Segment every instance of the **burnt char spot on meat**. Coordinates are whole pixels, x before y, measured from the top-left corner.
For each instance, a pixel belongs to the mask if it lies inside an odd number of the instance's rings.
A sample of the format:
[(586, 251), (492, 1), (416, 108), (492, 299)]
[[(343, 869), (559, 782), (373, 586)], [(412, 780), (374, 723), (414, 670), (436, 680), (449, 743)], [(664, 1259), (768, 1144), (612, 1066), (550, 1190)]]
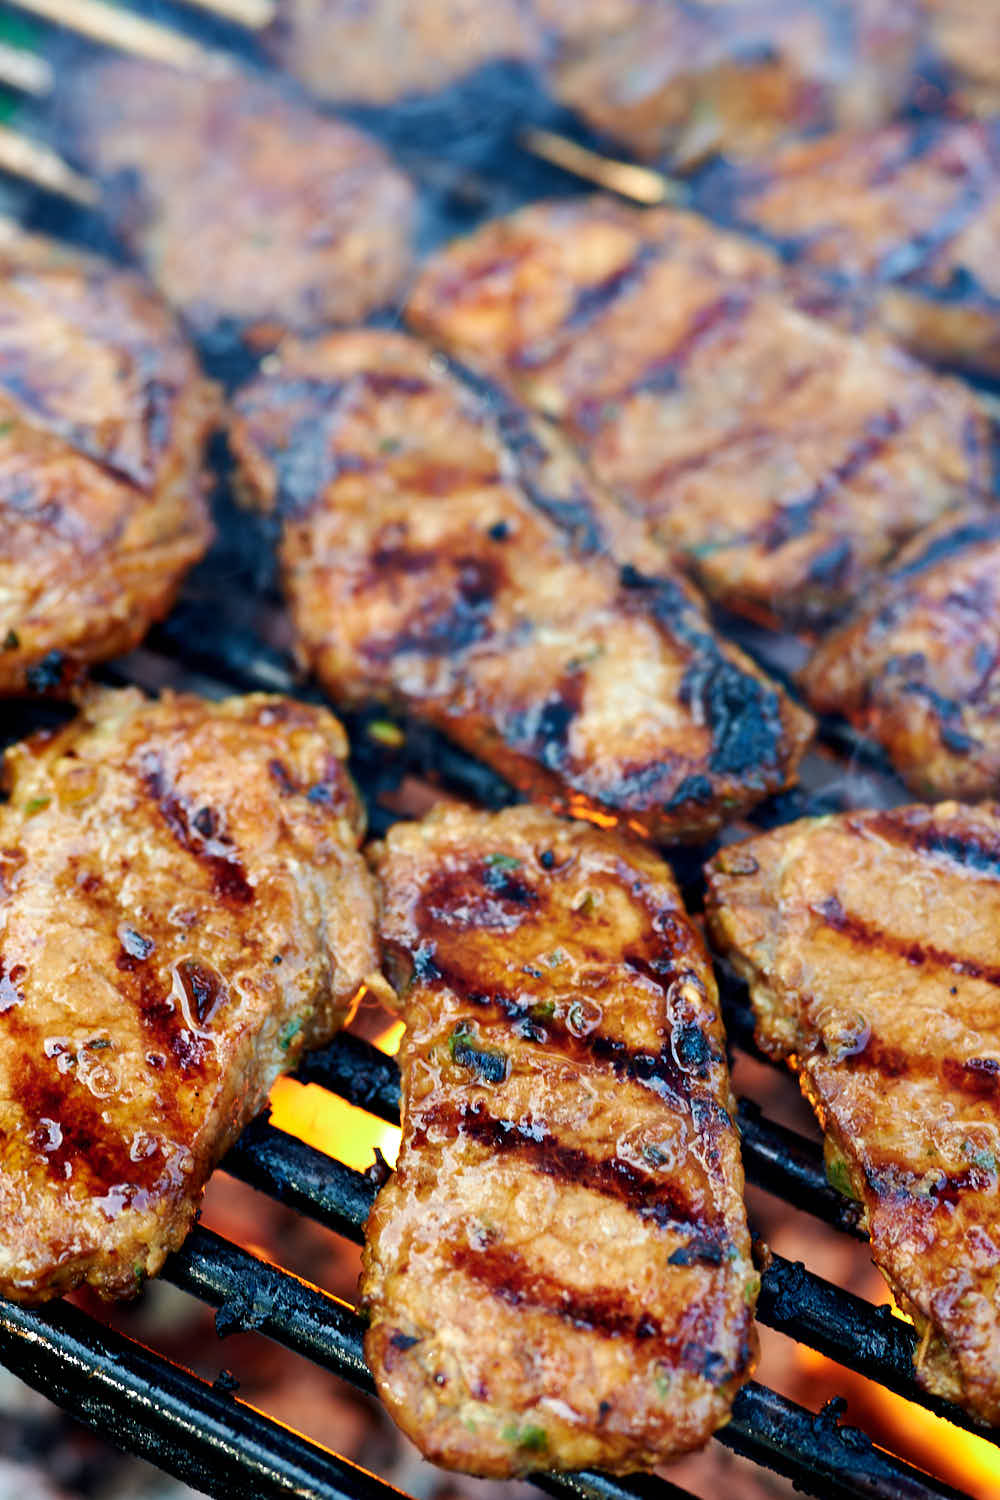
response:
[(838, 897), (832, 895), (812, 909), (825, 924), (846, 937), (855, 945), (879, 950), (899, 956), (915, 967), (925, 966), (946, 969), (953, 973), (981, 980), (992, 986), (1000, 987), (1000, 965), (985, 964), (978, 960), (951, 953), (935, 946), (900, 936), (881, 928), (858, 915), (846, 912)]
[(559, 771), (564, 769), (569, 758), (569, 742), (571, 727), (582, 706), (584, 679), (581, 674), (566, 673), (562, 676), (551, 695), (542, 703), (514, 716), (505, 729), (505, 739), (508, 744), (534, 757), (550, 770)]
[[(398, 653), (413, 652), (430, 656), (455, 656), (489, 636), (492, 629), (491, 614), (495, 597), (501, 586), (503, 571), (499, 561), (492, 558), (464, 555), (454, 558), (453, 576), (447, 591), (448, 596), (443, 613), (422, 607), (413, 613), (400, 631), (390, 638), (367, 642), (364, 647), (365, 654), (377, 661), (391, 661)], [(392, 571), (406, 573), (427, 571), (440, 560), (437, 556), (395, 548), (373, 556), (374, 577), (383, 585)]]
[(170, 785), (161, 758), (153, 751), (141, 757), (142, 779), (146, 790), (158, 807), (176, 842), (209, 869), (216, 895), (222, 900), (234, 906), (246, 905), (254, 900), (254, 892), (238, 859), (225, 848), (227, 841), (223, 834), (208, 839), (197, 829), (183, 802)]
[(885, 1162), (865, 1168), (866, 1183), (872, 1192), (878, 1199), (922, 1201), (932, 1209), (940, 1205), (954, 1206), (964, 1196), (971, 1192), (991, 1191), (996, 1185), (996, 1173), (987, 1167), (971, 1166), (960, 1172), (949, 1173), (942, 1171), (919, 1174), (895, 1162)]
[(450, 1258), (453, 1265), (475, 1282), (486, 1287), (495, 1298), (513, 1307), (554, 1317), (576, 1328), (612, 1338), (627, 1338), (639, 1342), (663, 1339), (662, 1325), (647, 1312), (630, 1307), (622, 1293), (597, 1287), (587, 1291), (571, 1288), (557, 1278), (531, 1269), (517, 1252), (494, 1245), (477, 1249), (469, 1245), (457, 1245), (450, 1248)]
[[(673, 579), (648, 577), (627, 564), (620, 575), (624, 596), (634, 609), (649, 613), (666, 632), (688, 648), (694, 658), (681, 683), (681, 701), (710, 729), (713, 743), (708, 768), (717, 775), (735, 777), (780, 766), (785, 744), (779, 691), (729, 659), (680, 584)], [(697, 800), (705, 800), (699, 786)]]
[(26, 1134), (29, 1145), (50, 1176), (58, 1181), (85, 1181), (92, 1192), (120, 1185), (129, 1193), (151, 1188), (162, 1173), (163, 1161), (159, 1151), (134, 1161), (123, 1136), (103, 1119), (101, 1102), (70, 1071), (60, 1072), (54, 1062), (40, 1060), (29, 1051), (21, 1059), (10, 1084), (12, 1099), (24, 1109)]
[(411, 1139), (415, 1148), (423, 1147), (433, 1136), (466, 1137), (496, 1154), (514, 1154), (534, 1171), (563, 1183), (572, 1184), (619, 1202), (641, 1218), (662, 1227), (690, 1227), (706, 1239), (713, 1238), (713, 1225), (676, 1184), (664, 1182), (617, 1156), (595, 1158), (579, 1148), (565, 1145), (540, 1125), (527, 1121), (512, 1121), (490, 1116), (481, 1100), (460, 1105), (440, 1104), (423, 1113)]
[(498, 389), (490, 392), (490, 404), (505, 451), (513, 462), (516, 480), (533, 506), (569, 536), (576, 551), (583, 556), (601, 553), (605, 546), (602, 531), (584, 486), (578, 482), (573, 483), (569, 495), (557, 496), (548, 491), (541, 483), (540, 472), (550, 456), (537, 435), (535, 421)]
[(848, 483), (879, 456), (889, 441), (902, 430), (903, 422), (898, 410), (890, 409), (868, 420), (863, 434), (839, 463), (803, 498), (780, 507), (775, 515), (762, 526), (756, 538), (768, 552), (776, 551), (790, 541), (805, 535), (811, 528), (815, 512), (843, 485)]
[(192, 959), (183, 959), (176, 965), (176, 971), (188, 998), (193, 1013), (200, 1026), (209, 1022), (228, 995), (226, 986), (220, 975), (213, 969)]
[[(453, 929), (476, 928), (511, 930), (529, 919), (538, 901), (538, 891), (524, 879), (518, 861), (512, 868), (501, 862), (491, 862), (488, 856), (470, 866), (443, 866), (435, 870), (423, 887), (416, 920), (420, 931), (430, 932), (443, 925)], [(433, 950), (419, 950), (427, 953), (426, 961), (432, 960), (436, 978), (441, 978), (441, 969)]]
[(950, 1084), (961, 1091), (979, 1097), (986, 1097), (1000, 1093), (1000, 1063), (994, 1058), (977, 1057), (964, 1060), (945, 1058), (942, 1063), (943, 1074)]
[(953, 559), (972, 548), (1000, 540), (1000, 512), (982, 519), (961, 524), (944, 534), (936, 537), (917, 555), (904, 564), (888, 571), (887, 577), (894, 582), (918, 575), (942, 562)]
[(853, 831), (859, 833), (869, 830), (888, 842), (934, 857), (945, 858), (964, 868), (1000, 879), (1000, 841), (984, 832), (976, 832), (967, 828), (960, 834), (941, 827), (929, 818), (912, 818), (885, 811), (851, 822)]

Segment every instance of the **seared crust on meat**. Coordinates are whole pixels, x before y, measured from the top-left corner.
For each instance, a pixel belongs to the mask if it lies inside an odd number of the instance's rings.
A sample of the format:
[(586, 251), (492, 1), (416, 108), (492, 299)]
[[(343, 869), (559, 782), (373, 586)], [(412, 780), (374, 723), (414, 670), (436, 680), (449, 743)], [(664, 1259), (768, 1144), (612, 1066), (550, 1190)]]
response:
[(711, 177), (703, 202), (707, 209), (771, 237), (796, 264), (866, 292), (873, 313), (893, 337), (925, 358), (987, 374), (1000, 375), (1000, 262), (995, 251), (1000, 229), (1000, 133), (995, 126), (924, 119), (893, 124), (872, 132), (833, 135), (779, 149), (751, 165)]
[(408, 1024), (402, 1050), (404, 1132), (397, 1173), (381, 1191), (369, 1220), (360, 1292), (372, 1318), (365, 1351), (384, 1402), (405, 1431), (433, 1461), (488, 1476), (589, 1466), (617, 1472), (652, 1466), (702, 1443), (724, 1420), (757, 1352), (751, 1315), (757, 1292), (742, 1197), (743, 1178), (714, 979), (700, 939), (684, 911), (668, 867), (648, 848), (535, 809), (515, 808), (496, 815), (453, 809), (393, 830), (372, 855), (382, 884), (381, 935)]
[(646, 528), (650, 550), (680, 557), (713, 599), (764, 624), (819, 624), (848, 604), (882, 561), (919, 528), (992, 489), (991, 426), (977, 397), (961, 385), (935, 376), (883, 342), (850, 336), (797, 310), (774, 293), (774, 256), (691, 216), (660, 210), (646, 215), (596, 198), (537, 205), (495, 222), (430, 258), (409, 303), (410, 322), (433, 341), (500, 380), (534, 408), (559, 421), (599, 479)]
[(86, 1281), (107, 1297), (131, 1295), (188, 1233), (210, 1170), (263, 1103), (275, 1076), (294, 1064), (302, 1049), (323, 1042), (350, 1016), (360, 985), (377, 969), (372, 883), (358, 851), (364, 817), (344, 764), (348, 746), (340, 725), (323, 709), (260, 695), (214, 703), (171, 694), (154, 703), (129, 690), (90, 692), (76, 721), (9, 750), (4, 765), (6, 800), (0, 815), (0, 1293), (20, 1301), (42, 1301)]
[(358, 320), (395, 299), (409, 271), (414, 213), (414, 189), (376, 142), (353, 127), (292, 102), (275, 86), (247, 76), (206, 79), (132, 60), (112, 60), (77, 70), (70, 103), (74, 148), (106, 181), (108, 207), (120, 233), (143, 260), (158, 286), (199, 334), (229, 323), (300, 329)]
[(842, 627), (827, 637), (811, 659), (801, 680), (811, 702), (821, 713), (840, 712), (882, 744), (909, 786), (920, 795), (975, 799), (1000, 793), (1000, 511), (980, 509), (952, 515), (922, 534), (903, 551), (873, 595)]
[(202, 377), (195, 357), (168, 309), (139, 276), (87, 255), (62, 249), (0, 220), (0, 694), (49, 687), (73, 677), (83, 665), (129, 650), (139, 642), (152, 622), (167, 613), (185, 573), (206, 551), (212, 532), (204, 496), (203, 455), (219, 406), (217, 388)]
[(631, 564), (619, 570), (601, 551), (640, 555), (641, 547), (627, 521), (544, 422), (528, 417), (508, 400), (495, 406), (450, 375), (424, 346), (399, 334), (369, 330), (284, 345), (273, 370), (238, 394), (231, 440), (249, 501), (285, 513), (282, 564), (301, 655), (338, 702), (354, 705), (378, 698), (428, 720), (532, 796), (576, 810), (601, 809), (663, 838), (703, 836), (738, 811), (792, 780), (811, 722), (750, 660), (716, 636), (688, 586), (669, 573), (647, 578)]
[[(625, 143), (635, 154), (648, 159), (668, 158), (685, 167), (719, 150), (738, 156), (753, 154), (779, 137), (833, 124), (876, 125), (893, 115), (908, 93), (921, 35), (918, 0), (720, 0), (633, 0), (626, 4), (579, 7), (585, 19), (595, 9), (594, 25), (576, 23), (548, 72), (553, 92), (598, 130)], [(566, 0), (539, 0), (541, 10), (570, 11)]]
[(263, 38), (269, 51), (317, 96), (325, 99), (384, 104), (440, 89), (488, 62), (504, 59), (532, 62), (540, 60), (543, 34), (523, 0), (427, 0), (368, 0), (360, 7), (355, 0), (285, 0)]
[(960, 1404), (991, 1425), (1000, 1420), (1000, 1252), (995, 1239), (1000, 1200), (1000, 1044), (996, 1000), (1000, 976), (1000, 807), (944, 804), (805, 820), (724, 850), (708, 866), (708, 921), (712, 939), (750, 985), (760, 1046), (793, 1066), (825, 1132), (832, 1181), (863, 1202), (874, 1259), (921, 1336), (915, 1373), (927, 1390)]

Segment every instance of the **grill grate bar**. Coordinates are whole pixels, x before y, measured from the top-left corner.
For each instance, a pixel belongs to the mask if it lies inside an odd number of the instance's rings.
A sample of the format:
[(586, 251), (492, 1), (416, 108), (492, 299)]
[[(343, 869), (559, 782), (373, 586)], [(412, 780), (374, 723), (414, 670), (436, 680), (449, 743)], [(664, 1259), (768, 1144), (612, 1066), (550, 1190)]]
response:
[[(369, 1394), (374, 1386), (363, 1356), (364, 1321), (348, 1304), (200, 1228), (168, 1263), (163, 1274), (174, 1284), (222, 1309), (222, 1331), (256, 1330), (315, 1360)], [(879, 1500), (941, 1500), (958, 1494), (874, 1446), (862, 1432), (839, 1426), (837, 1409), (816, 1415), (752, 1381), (738, 1396), (731, 1423), (717, 1435), (721, 1442), (792, 1479), (814, 1495), (840, 1497), (870, 1496)], [(568, 1480), (546, 1475), (544, 1487), (556, 1495), (569, 1492), (594, 1500), (637, 1500), (642, 1481), (580, 1473)], [(657, 1480), (657, 1495), (665, 1500), (685, 1494), (671, 1485), (665, 1495)]]
[(231, 1500), (232, 1495), (253, 1495), (255, 1500), (401, 1500), (401, 1493), (354, 1464), (309, 1441), (125, 1336), (106, 1328), (65, 1301), (39, 1310), (0, 1301), (0, 1357), (7, 1368), (114, 1444), (142, 1456), (219, 1500)]

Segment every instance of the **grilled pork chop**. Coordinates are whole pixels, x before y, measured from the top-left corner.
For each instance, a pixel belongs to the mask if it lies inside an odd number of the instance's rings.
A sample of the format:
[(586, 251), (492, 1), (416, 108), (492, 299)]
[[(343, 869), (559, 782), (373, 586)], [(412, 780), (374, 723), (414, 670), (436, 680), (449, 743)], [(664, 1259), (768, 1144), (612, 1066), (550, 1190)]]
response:
[(392, 830), (373, 855), (382, 886), (381, 935), (408, 1025), (401, 1055), (405, 1130), (396, 1174), (380, 1193), (369, 1220), (360, 1292), (372, 1318), (365, 1351), (383, 1399), (399, 1425), (433, 1461), (477, 1473), (504, 1476), (532, 1470), (592, 1466), (617, 1472), (655, 1465), (702, 1443), (723, 1421), (756, 1353), (752, 1314), (757, 1292), (742, 1197), (743, 1179), (713, 974), (666, 866), (648, 847), (523, 806), (496, 815), (452, 809)]
[(988, 374), (1000, 375), (1000, 266), (995, 249), (1000, 228), (1000, 133), (994, 125), (920, 120), (892, 124), (874, 132), (837, 134), (781, 148), (750, 165), (719, 171), (708, 178), (700, 201), (707, 211), (766, 234), (795, 264), (866, 294), (872, 312), (893, 337), (925, 358)]
[(901, 554), (874, 593), (843, 626), (825, 638), (803, 673), (803, 685), (812, 704), (822, 712), (840, 712), (883, 745), (905, 780), (920, 795), (973, 799), (1000, 794), (1000, 531), (1000, 511), (976, 510), (950, 516), (915, 539)]
[(424, 346), (400, 334), (368, 330), (282, 346), (273, 369), (238, 395), (231, 439), (248, 499), (284, 513), (283, 570), (301, 654), (338, 703), (383, 700), (428, 720), (532, 796), (572, 808), (595, 807), (665, 838), (705, 836), (725, 819), (791, 781), (809, 733), (809, 719), (743, 655), (716, 636), (689, 587), (670, 573), (648, 578), (631, 563), (620, 570), (602, 555), (605, 547), (639, 556), (641, 540), (544, 422), (527, 417), (509, 401), (496, 406), (449, 374)]
[(106, 205), (122, 237), (143, 260), (157, 285), (199, 334), (206, 335), (233, 324), (269, 331), (355, 321), (394, 300), (409, 270), (414, 191), (376, 142), (347, 124), (310, 111), (262, 80), (233, 76), (210, 80), (120, 58), (76, 70), (69, 106), (72, 148), (106, 181)]
[(131, 690), (91, 692), (77, 721), (7, 751), (4, 769), (6, 799), (0, 818), (0, 1293), (19, 1301), (46, 1300), (87, 1281), (106, 1297), (129, 1295), (180, 1244), (192, 1223), (205, 1181), (214, 1165), (265, 1100), (271, 1082), (307, 1048), (328, 1039), (350, 1015), (359, 987), (377, 967), (372, 884), (358, 849), (364, 818), (344, 764), (348, 744), (338, 723), (322, 709), (261, 695), (216, 703), (169, 695), (154, 703)]
[(825, 1131), (831, 1181), (862, 1201), (874, 1259), (920, 1334), (915, 1373), (927, 1390), (963, 1405), (987, 1423), (1000, 1420), (1000, 1250), (995, 1233), (1000, 1206), (1000, 1035), (996, 1005), (1000, 919), (1000, 807), (945, 804), (806, 820), (725, 849), (708, 866), (708, 921), (713, 940), (750, 985), (759, 1044), (794, 1067)]
[(185, 573), (209, 546), (211, 528), (203, 496), (203, 455), (207, 437), (219, 414), (216, 388), (201, 377), (196, 359), (165, 305), (136, 274), (23, 232), (8, 221), (0, 221), (0, 694), (54, 687), (84, 665), (131, 649), (169, 608)]
[(816, 625), (851, 601), (881, 562), (916, 530), (992, 487), (991, 426), (976, 396), (959, 384), (935, 376), (887, 344), (851, 336), (798, 310), (774, 293), (774, 257), (689, 215), (662, 210), (646, 215), (597, 198), (539, 204), (488, 225), (430, 258), (409, 303), (410, 322), (426, 336), (518, 393), (528, 404), (560, 423), (601, 481), (645, 525), (650, 544), (682, 559), (712, 598), (767, 624)]
[(534, 63), (542, 57), (542, 31), (523, 0), (392, 0), (369, 0), (362, 6), (355, 0), (286, 0), (263, 38), (271, 54), (318, 97), (333, 100), (384, 104), (437, 90), (463, 77), (485, 63), (503, 59)]
[(559, 18), (578, 12), (548, 71), (554, 94), (597, 130), (624, 143), (638, 156), (689, 166), (716, 151), (751, 156), (777, 138), (835, 124), (874, 125), (892, 117), (909, 92), (922, 34), (919, 0), (692, 0), (621, 0), (616, 4), (576, 6), (572, 0), (538, 0), (539, 8)]

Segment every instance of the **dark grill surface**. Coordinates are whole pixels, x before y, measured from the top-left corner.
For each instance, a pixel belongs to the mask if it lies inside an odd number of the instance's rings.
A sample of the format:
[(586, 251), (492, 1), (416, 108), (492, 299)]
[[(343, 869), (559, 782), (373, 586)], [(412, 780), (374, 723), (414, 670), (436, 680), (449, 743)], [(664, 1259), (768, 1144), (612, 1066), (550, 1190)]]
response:
[[(237, 1399), (221, 1379), (212, 1386), (65, 1303), (33, 1311), (0, 1301), (0, 1361), (113, 1442), (152, 1460), (210, 1495), (296, 1496), (327, 1500), (385, 1500), (398, 1492), (366, 1471), (295, 1434)], [(425, 104), (353, 114), (392, 146), (423, 192), (422, 249), (535, 197), (581, 190), (578, 181), (532, 160), (517, 145), (515, 131), (529, 121), (565, 130), (586, 144), (595, 144), (517, 68), (499, 64)], [(236, 514), (228, 493), (226, 455), (219, 449), (216, 507), (221, 540), (188, 583), (179, 607), (140, 652), (100, 674), (109, 681), (190, 688), (214, 695), (254, 689), (318, 696), (292, 669), (273, 574), (273, 538), (265, 521)], [(216, 1308), (219, 1333), (255, 1329), (369, 1392), (374, 1389), (362, 1352), (363, 1321), (350, 1305), (199, 1227), (161, 1273), (171, 1282)], [(809, 1496), (887, 1500), (940, 1500), (958, 1492), (887, 1453), (857, 1429), (840, 1425), (842, 1403), (832, 1401), (817, 1415), (753, 1381), (742, 1390), (718, 1442), (785, 1476)], [(965, 1414), (921, 1392), (912, 1376), (913, 1330), (903, 1321), (776, 1255), (763, 1275), (758, 1317), (764, 1323), (969, 1429)], [(225, 1171), (356, 1242), (377, 1189), (366, 1177), (275, 1128), (263, 1116), (248, 1129), (222, 1165)], [(748, 1180), (858, 1239), (858, 1207), (827, 1185), (820, 1147), (741, 1102), (739, 1116)], [(758, 827), (850, 805), (899, 803), (906, 795), (882, 757), (840, 725), (825, 725), (819, 748), (805, 762), (803, 786), (757, 811)], [(351, 723), (355, 770), (376, 834), (393, 820), (377, 799), (408, 771), (428, 776), (490, 807), (513, 799), (497, 776), (426, 731), (408, 726), (404, 749), (386, 752), (366, 734), (364, 717)], [(302, 1062), (298, 1079), (327, 1088), (384, 1121), (398, 1122), (398, 1072), (392, 1059), (348, 1033)], [(585, 1473), (535, 1478), (548, 1494), (598, 1500), (683, 1500), (687, 1492), (653, 1475), (621, 1480)], [(100, 220), (9, 187), (1, 205), (34, 226), (113, 250)], [(254, 60), (253, 46), (231, 29), (195, 18), (194, 12), (157, 3), (140, 9)], [(7, 705), (0, 726), (5, 743), (66, 712), (58, 705)], [(210, 370), (233, 383), (253, 368), (236, 341), (224, 339), (202, 351)], [(65, 76), (87, 49), (36, 26), (27, 33)], [(792, 664), (788, 645), (738, 626), (731, 630), (779, 676)], [(753, 1053), (752, 1024), (743, 994), (725, 995), (730, 1042)], [(669, 852), (687, 897), (699, 903), (702, 850)], [(26, 111), (24, 128), (43, 132), (52, 124)]]

